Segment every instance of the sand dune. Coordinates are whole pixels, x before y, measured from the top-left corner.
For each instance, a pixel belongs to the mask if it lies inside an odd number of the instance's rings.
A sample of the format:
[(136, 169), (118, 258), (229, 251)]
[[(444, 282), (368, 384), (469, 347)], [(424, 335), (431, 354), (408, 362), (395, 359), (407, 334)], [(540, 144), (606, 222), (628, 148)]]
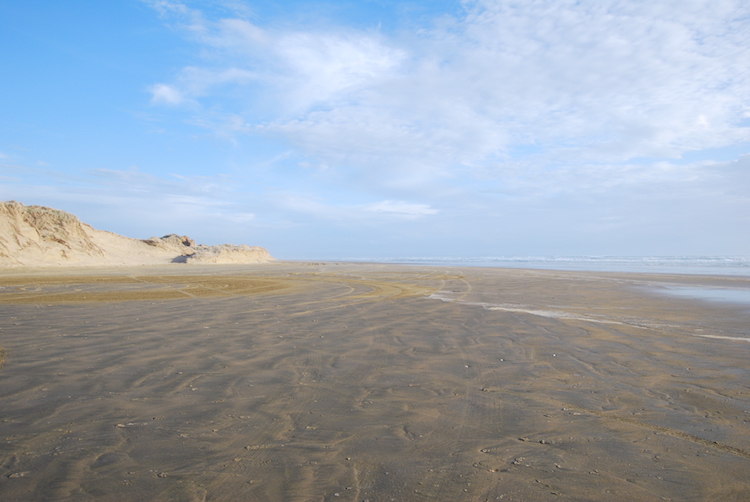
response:
[(179, 267), (8, 272), (0, 276), (0, 334), (7, 356), (0, 373), (0, 492), (2, 500), (223, 501), (540, 501), (718, 501), (750, 499), (750, 395), (747, 368), (750, 344), (735, 340), (749, 335), (750, 315), (743, 306), (674, 298), (656, 293), (666, 283), (696, 283), (748, 288), (748, 279), (332, 264), (275, 264), (259, 266), (194, 266), (187, 275)]
[(145, 240), (135, 239), (96, 229), (82, 222), (75, 216), (66, 212), (42, 206), (27, 206), (14, 201), (0, 203), (0, 268), (18, 267), (95, 266), (122, 266), (155, 265), (171, 263), (261, 263), (273, 260), (267, 250), (259, 247), (224, 245), (220, 246), (209, 246), (197, 245), (190, 237), (171, 234), (160, 238), (154, 237)]

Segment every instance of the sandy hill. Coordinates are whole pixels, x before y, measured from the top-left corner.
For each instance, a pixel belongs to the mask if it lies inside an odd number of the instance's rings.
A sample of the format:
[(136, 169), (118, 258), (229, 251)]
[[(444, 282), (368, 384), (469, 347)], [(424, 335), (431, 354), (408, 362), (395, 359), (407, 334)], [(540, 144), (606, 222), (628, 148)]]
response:
[(154, 265), (172, 263), (261, 263), (274, 260), (266, 250), (260, 247), (226, 245), (214, 246), (197, 245), (190, 237), (172, 234), (143, 240), (130, 238), (109, 232), (98, 230), (80, 221), (76, 216), (63, 211), (41, 206), (26, 206), (18, 202), (0, 202), (0, 267), (101, 266), (114, 266)]

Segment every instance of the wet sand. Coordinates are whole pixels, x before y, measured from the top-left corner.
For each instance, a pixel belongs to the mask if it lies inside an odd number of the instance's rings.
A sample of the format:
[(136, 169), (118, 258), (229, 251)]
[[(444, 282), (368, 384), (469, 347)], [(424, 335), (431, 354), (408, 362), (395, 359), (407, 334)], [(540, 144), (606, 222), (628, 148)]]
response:
[(0, 341), (5, 353), (0, 375), (0, 500), (213, 501), (546, 501), (703, 501), (750, 500), (750, 306), (674, 297), (659, 293), (668, 286), (750, 288), (749, 278), (650, 275), (356, 264), (278, 263), (272, 265), (7, 272), (0, 274)]

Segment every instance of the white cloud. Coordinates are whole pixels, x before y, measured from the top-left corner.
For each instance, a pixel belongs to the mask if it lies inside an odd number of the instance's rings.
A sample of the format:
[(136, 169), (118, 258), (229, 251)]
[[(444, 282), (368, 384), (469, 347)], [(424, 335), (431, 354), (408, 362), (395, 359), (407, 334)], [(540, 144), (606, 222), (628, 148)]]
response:
[(431, 208), (426, 204), (419, 204), (396, 201), (386, 200), (365, 206), (365, 210), (370, 212), (391, 214), (408, 218), (416, 218), (424, 216), (437, 214), (439, 211)]
[(152, 104), (178, 105), (184, 103), (186, 100), (182, 92), (176, 86), (165, 84), (156, 84), (149, 87), (149, 90), (152, 95)]
[(364, 34), (340, 34), (294, 33), (281, 36), (272, 47), (286, 67), (286, 109), (303, 114), (311, 107), (320, 104), (328, 107), (334, 104), (345, 104), (348, 99), (357, 99), (356, 92), (365, 90), (377, 83), (392, 76), (398, 68), (405, 56), (403, 51), (390, 48), (375, 37)]
[(184, 4), (167, 0), (145, 0), (162, 16), (178, 14), (188, 14), (190, 11)]
[[(190, 23), (185, 25), (190, 34), (205, 46), (206, 66), (189, 66), (180, 71), (174, 85), (158, 84), (152, 87), (166, 103), (173, 104), (179, 102), (172, 97), (178, 92), (180, 96), (203, 97), (225, 85), (239, 86), (260, 83), (268, 86), (280, 106), (285, 110), (296, 113), (304, 113), (317, 104), (340, 100), (344, 94), (383, 78), (395, 70), (404, 58), (404, 52), (390, 47), (376, 34), (279, 31), (268, 32), (244, 19), (223, 19), (212, 22), (204, 19), (201, 12), (184, 8), (173, 11), (190, 19)], [(163, 15), (170, 12), (158, 2), (155, 7)]]
[(333, 223), (344, 226), (368, 224), (377, 226), (384, 221), (405, 220), (413, 220), (427, 216), (438, 214), (440, 212), (426, 204), (387, 200), (366, 204), (357, 204), (345, 203), (332, 198), (326, 198), (312, 195), (307, 191), (280, 191), (273, 193), (269, 192), (264, 198), (264, 212), (281, 211), (289, 220), (302, 224), (301, 222), (314, 222), (318, 224)]
[[(302, 152), (373, 186), (417, 190), (427, 182), (465, 175), (502, 178), (523, 158), (534, 162), (530, 171), (546, 165), (617, 163), (640, 157), (677, 158), (689, 151), (714, 148), (750, 140), (750, 128), (737, 126), (750, 112), (750, 36), (750, 5), (738, 1), (702, 2), (579, 1), (540, 0), (520, 3), (503, 0), (478, 0), (465, 3), (465, 15), (421, 31), (418, 37), (388, 38), (382, 34), (344, 29), (321, 32), (257, 26), (243, 19), (205, 20), (200, 13), (190, 11), (191, 31), (206, 48), (206, 65), (183, 68), (173, 83), (153, 86), (154, 101), (177, 105), (189, 98), (207, 103), (228, 95), (221, 90), (230, 85), (243, 96), (231, 113), (246, 117), (256, 105), (264, 108), (272, 119), (250, 123), (241, 131), (278, 134)], [(521, 153), (527, 145), (538, 151), (532, 156)]]
[(256, 215), (252, 213), (245, 213), (239, 212), (241, 213), (236, 213), (224, 215), (220, 215), (230, 221), (238, 223), (247, 223), (256, 220)]

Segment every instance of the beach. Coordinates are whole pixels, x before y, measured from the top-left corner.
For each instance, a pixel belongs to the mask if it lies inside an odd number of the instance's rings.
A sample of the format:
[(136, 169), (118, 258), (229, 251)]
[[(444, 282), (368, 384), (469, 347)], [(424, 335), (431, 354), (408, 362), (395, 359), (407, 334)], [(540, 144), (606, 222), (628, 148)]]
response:
[(5, 270), (0, 276), (0, 342), (4, 358), (0, 372), (0, 500), (207, 501), (663, 501), (750, 500), (750, 305), (667, 294), (671, 288), (750, 289), (750, 277), (672, 275), (352, 263), (280, 262), (256, 265), (215, 265)]

